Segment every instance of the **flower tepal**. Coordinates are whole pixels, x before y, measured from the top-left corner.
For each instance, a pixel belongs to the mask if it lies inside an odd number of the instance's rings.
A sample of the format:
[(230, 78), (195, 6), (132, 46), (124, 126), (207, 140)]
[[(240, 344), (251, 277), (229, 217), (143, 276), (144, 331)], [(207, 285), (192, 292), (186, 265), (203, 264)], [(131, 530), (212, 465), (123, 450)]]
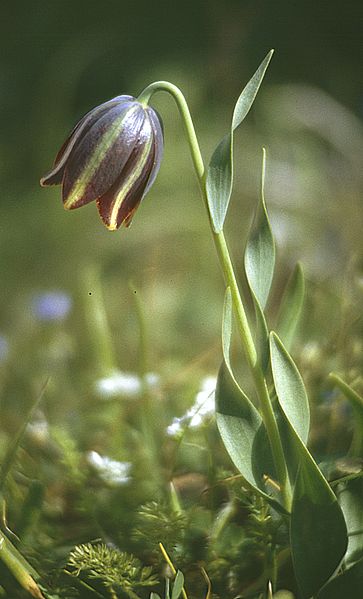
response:
[(95, 200), (102, 220), (111, 231), (117, 229), (123, 224), (128, 227), (139, 204), (153, 183), (159, 169), (163, 150), (163, 133), (160, 118), (152, 108), (144, 105), (131, 96), (122, 95), (100, 105), (85, 115), (75, 127), (57, 154), (53, 168), (40, 182), (42, 186), (61, 184), (64, 207), (68, 209), (75, 209)]

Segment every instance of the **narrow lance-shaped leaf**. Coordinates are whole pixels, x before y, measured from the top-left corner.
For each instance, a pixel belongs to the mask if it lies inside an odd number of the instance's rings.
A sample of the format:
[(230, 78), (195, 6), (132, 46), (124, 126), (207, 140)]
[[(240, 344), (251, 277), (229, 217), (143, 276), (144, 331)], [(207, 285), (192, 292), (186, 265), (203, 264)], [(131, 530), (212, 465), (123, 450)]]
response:
[(234, 110), (230, 132), (219, 143), (212, 156), (207, 173), (206, 186), (209, 209), (214, 230), (217, 234), (222, 231), (230, 199), (233, 183), (233, 135), (234, 131), (241, 123), (248, 113), (254, 101), (273, 53), (272, 49), (265, 58), (255, 73), (242, 92), (238, 99)]
[(345, 553), (347, 546), (347, 532), (343, 514), (336, 498), (328, 483), (304, 444), (307, 426), (306, 409), (293, 406), (293, 402), (304, 401), (304, 393), (302, 393), (300, 376), (290, 357), (275, 334), (271, 336), (271, 360), (274, 382), (280, 406), (286, 418), (288, 426), (287, 430), (299, 459), (299, 465), (293, 493), (290, 527), (291, 550), (296, 578), (301, 592), (302, 599), (310, 599), (326, 582), (337, 568)]
[(264, 313), (256, 297), (252, 293), (253, 298), (255, 313), (256, 326), (255, 333), (254, 337), (259, 359), (263, 372), (266, 372), (269, 362), (269, 334), (268, 327)]
[(0, 530), (0, 553), (2, 562), (6, 565), (8, 569), (19, 583), (29, 594), (38, 599), (44, 599), (44, 597), (35, 581), (39, 579), (39, 575), (37, 573), (5, 535)]
[(252, 449), (255, 436), (262, 422), (260, 415), (243, 391), (238, 385), (232, 372), (230, 361), (230, 348), (232, 328), (232, 301), (229, 287), (226, 291), (223, 314), (222, 333), (223, 360), (218, 376), (216, 391), (216, 418), (219, 431), (228, 452), (232, 460), (245, 479), (253, 486), (257, 486), (253, 472), (252, 459)]
[(275, 261), (275, 244), (267, 212), (264, 194), (266, 163), (266, 151), (263, 147), (263, 155), (261, 185), (261, 198), (256, 211), (254, 222), (251, 229), (246, 246), (244, 260), (247, 279), (250, 287), (261, 307), (264, 311), (268, 297), (273, 277)]
[(184, 583), (184, 577), (183, 573), (179, 570), (178, 569), (173, 585), (171, 599), (178, 599), (182, 592)]
[(271, 362), (276, 392), (281, 406), (288, 420), (303, 443), (306, 444), (310, 426), (310, 416), (308, 399), (304, 384), (300, 374), (296, 366), (291, 357), (276, 334), (272, 332), (270, 338), (270, 344)]
[(232, 304), (230, 290), (227, 289), (225, 301), (222, 335), (224, 359), (219, 372), (216, 390), (216, 417), (218, 428), (225, 446), (234, 464), (247, 482), (279, 511), (284, 511), (280, 504), (266, 493), (263, 476), (264, 474), (276, 481), (276, 476), (267, 435), (260, 414), (246, 395), (239, 386), (232, 372), (229, 354), (231, 337), (232, 317)]
[(2, 495), (4, 486), (8, 475), (14, 463), (15, 457), (21, 443), (24, 437), (28, 424), (29, 424), (34, 413), (38, 407), (43, 397), (49, 382), (49, 377), (43, 385), (40, 391), (31, 404), (29, 408), (24, 415), (19, 429), (12, 438), (3, 458), (0, 467), (0, 500)]
[(333, 492), (312, 457), (293, 431), (300, 453), (300, 466), (294, 489), (290, 526), (291, 548), (295, 574), (304, 599), (310, 599), (334, 573), (344, 556), (347, 548), (347, 531), (343, 513)]
[(256, 329), (255, 338), (260, 361), (264, 371), (267, 367), (269, 358), (268, 331), (264, 310), (268, 297), (272, 282), (275, 262), (275, 243), (266, 208), (264, 193), (266, 165), (266, 152), (264, 147), (263, 152), (260, 201), (256, 211), (254, 221), (247, 241), (244, 258), (246, 276), (250, 288), (254, 303), (256, 322)]
[(298, 262), (288, 282), (282, 298), (278, 317), (277, 332), (286, 349), (289, 350), (291, 346), (301, 315), (304, 301), (305, 289), (304, 275), (301, 264)]
[(270, 338), (270, 344), (271, 364), (274, 377), (276, 392), (278, 396), (279, 402), (275, 407), (275, 413), (278, 418), (279, 431), (283, 447), (290, 480), (292, 486), (294, 485), (299, 465), (300, 457), (290, 433), (290, 425), (292, 425), (295, 431), (305, 445), (308, 437), (310, 422), (309, 407), (308, 400), (303, 381), (291, 357), (288, 353), (275, 333), (271, 333)]

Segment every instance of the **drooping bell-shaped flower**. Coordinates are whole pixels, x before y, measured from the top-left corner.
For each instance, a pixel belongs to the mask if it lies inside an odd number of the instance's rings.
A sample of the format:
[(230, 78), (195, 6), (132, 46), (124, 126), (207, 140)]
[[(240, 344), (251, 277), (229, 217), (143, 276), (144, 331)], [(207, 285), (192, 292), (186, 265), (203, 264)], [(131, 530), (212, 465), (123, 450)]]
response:
[(139, 204), (153, 183), (159, 170), (163, 149), (163, 133), (160, 118), (152, 108), (144, 105), (131, 96), (122, 95), (100, 105), (86, 114), (75, 127), (57, 154), (53, 169), (39, 181), (42, 186), (61, 184), (64, 207), (68, 209), (74, 209), (95, 200), (101, 217), (108, 229), (115, 230), (123, 224), (128, 227)]

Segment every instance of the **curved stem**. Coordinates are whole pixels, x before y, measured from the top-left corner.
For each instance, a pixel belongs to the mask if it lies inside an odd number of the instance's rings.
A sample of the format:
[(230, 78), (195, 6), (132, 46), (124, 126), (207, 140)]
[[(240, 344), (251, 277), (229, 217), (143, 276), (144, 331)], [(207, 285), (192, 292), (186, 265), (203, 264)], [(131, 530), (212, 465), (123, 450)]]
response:
[(184, 125), (194, 167), (197, 177), (202, 197), (207, 210), (211, 231), (224, 277), (226, 285), (230, 287), (235, 314), (239, 333), (260, 402), (261, 412), (270, 442), (275, 465), (279, 478), (284, 506), (289, 510), (291, 506), (291, 492), (283, 450), (277, 425), (265, 379), (259, 362), (256, 349), (241, 296), (223, 230), (217, 234), (214, 230), (209, 209), (206, 187), (206, 176), (204, 164), (190, 111), (184, 96), (178, 87), (166, 81), (159, 81), (151, 84), (143, 90), (138, 99), (142, 104), (147, 105), (154, 93), (161, 91), (168, 92), (175, 100)]
[(190, 111), (184, 96), (177, 86), (165, 81), (160, 81), (151, 84), (141, 93), (138, 99), (141, 103), (147, 104), (153, 94), (159, 91), (164, 91), (170, 93), (174, 99), (176, 103), (181, 116), (185, 130), (202, 197), (207, 210), (213, 238), (224, 275), (226, 280), (226, 284), (231, 288), (232, 299), (236, 314), (239, 331), (250, 367), (253, 368), (257, 361), (257, 354), (236, 280), (225, 237), (223, 231), (219, 233), (215, 233), (212, 223), (208, 203), (205, 181), (206, 176), (204, 164)]
[(180, 89), (176, 86), (166, 81), (159, 81), (149, 85), (140, 95), (138, 99), (140, 103), (147, 105), (152, 95), (159, 91), (167, 92), (174, 98), (181, 116), (186, 133), (193, 162), (194, 167), (196, 172), (203, 196), (204, 201), (207, 202), (205, 191), (205, 186), (204, 182), (205, 176), (205, 169), (193, 123), (187, 103)]

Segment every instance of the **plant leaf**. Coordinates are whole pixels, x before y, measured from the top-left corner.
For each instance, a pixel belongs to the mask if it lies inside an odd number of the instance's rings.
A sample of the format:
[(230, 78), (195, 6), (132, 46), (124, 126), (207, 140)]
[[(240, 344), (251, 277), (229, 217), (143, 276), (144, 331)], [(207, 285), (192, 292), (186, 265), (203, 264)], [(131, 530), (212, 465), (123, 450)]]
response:
[(300, 465), (294, 489), (290, 526), (290, 535), (292, 556), (296, 578), (302, 594), (303, 599), (308, 599), (317, 592), (332, 575), (343, 558), (347, 547), (347, 531), (343, 514), (335, 496), (313, 459), (292, 428), (291, 431), (300, 450)]
[(226, 364), (223, 360), (218, 376), (215, 395), (216, 401), (216, 420), (218, 429), (229, 456), (246, 481), (274, 507), (279, 512), (286, 513), (283, 507), (272, 497), (267, 493), (264, 479), (264, 475), (276, 481), (276, 476), (267, 435), (259, 413), (232, 377)]
[(259, 429), (262, 424), (262, 420), (257, 410), (237, 384), (225, 362), (223, 362), (219, 371), (216, 389), (216, 416), (218, 428), (229, 455), (237, 468), (248, 482), (254, 487), (258, 486), (254, 474), (253, 460), (252, 456), (255, 437)]
[(206, 187), (209, 209), (214, 230), (217, 234), (222, 231), (230, 199), (233, 183), (233, 135), (234, 131), (241, 123), (247, 115), (254, 101), (273, 53), (272, 49), (262, 62), (257, 70), (242, 92), (238, 99), (234, 110), (230, 132), (224, 137), (218, 145), (213, 154), (207, 172)]
[(267, 324), (265, 316), (263, 311), (258, 301), (253, 296), (254, 303), (256, 322), (255, 341), (257, 349), (259, 359), (261, 364), (262, 370), (265, 373), (269, 363), (269, 333)]
[(328, 582), (320, 592), (317, 599), (341, 599), (345, 597), (350, 598), (357, 598), (361, 595), (363, 586), (363, 560), (360, 560), (348, 569)]
[(248, 483), (280, 512), (284, 510), (279, 503), (266, 493), (263, 476), (266, 475), (273, 479), (276, 479), (271, 453), (266, 431), (259, 412), (239, 386), (232, 372), (229, 355), (232, 321), (232, 307), (230, 291), (227, 289), (225, 300), (222, 333), (224, 359), (219, 371), (215, 395), (216, 401), (216, 419), (218, 428), (226, 449), (236, 467)]
[(354, 479), (338, 486), (338, 499), (346, 520), (348, 532), (348, 548), (345, 557), (345, 564), (349, 564), (363, 557), (363, 479)]
[(266, 208), (264, 196), (264, 187), (266, 164), (266, 152), (263, 147), (262, 179), (261, 182), (261, 199), (255, 213), (255, 218), (248, 239), (245, 251), (244, 259), (246, 275), (250, 288), (263, 310), (265, 308), (273, 277), (275, 261), (275, 244)]
[(0, 467), (0, 498), (8, 475), (11, 469), (15, 459), (16, 453), (22, 441), (28, 425), (35, 411), (39, 405), (42, 399), (49, 382), (50, 378), (48, 377), (37, 396), (35, 397), (27, 411), (26, 411), (19, 429), (13, 437), (6, 451)]
[(216, 403), (216, 415), (217, 425), (223, 441), (232, 460), (245, 479), (253, 486), (257, 486), (253, 471), (252, 456), (252, 450), (255, 436), (262, 423), (261, 416), (247, 396), (239, 386), (233, 374), (230, 361), (230, 349), (232, 329), (232, 301), (230, 289), (226, 289), (223, 314), (222, 333), (223, 361), (219, 371), (215, 393)]
[(301, 264), (297, 263), (295, 268), (290, 278), (289, 279), (281, 301), (277, 326), (276, 328), (280, 338), (283, 342), (286, 349), (289, 350), (291, 346), (301, 315), (304, 301), (305, 291), (305, 285), (304, 276)]
[(172, 592), (171, 599), (178, 599), (181, 593), (182, 593), (184, 582), (184, 576), (183, 574), (179, 569), (176, 574), (175, 580), (174, 580)]
[[(270, 348), (273, 379), (280, 407), (287, 420), (287, 432), (292, 446), (294, 463), (298, 455), (299, 465), (294, 488), (290, 525), (291, 550), (296, 577), (303, 599), (308, 599), (317, 592), (335, 571), (343, 557), (347, 547), (347, 532), (343, 513), (333, 492), (305, 445), (309, 427), (309, 413), (306, 393), (302, 379), (294, 363), (275, 333), (270, 335)], [(287, 461), (290, 456), (285, 453)]]
[(259, 359), (264, 373), (267, 368), (269, 359), (269, 348), (268, 329), (264, 312), (264, 308), (266, 304), (272, 282), (275, 262), (275, 245), (273, 236), (267, 213), (264, 196), (264, 186), (266, 163), (266, 153), (263, 147), (263, 156), (261, 186), (261, 199), (256, 210), (254, 221), (251, 228), (245, 251), (244, 259), (246, 276), (250, 289), (254, 304), (255, 316), (256, 321), (255, 340)]
[(222, 343), (223, 357), (226, 364), (229, 370), (231, 371), (230, 356), (230, 350), (232, 331), (232, 299), (230, 287), (227, 287), (225, 294), (223, 310), (222, 327)]
[(310, 426), (310, 416), (308, 399), (304, 384), (300, 374), (295, 364), (280, 340), (273, 331), (270, 336), (270, 345), (271, 363), (275, 387), (279, 402), (287, 418), (297, 434), (304, 444), (306, 444)]

